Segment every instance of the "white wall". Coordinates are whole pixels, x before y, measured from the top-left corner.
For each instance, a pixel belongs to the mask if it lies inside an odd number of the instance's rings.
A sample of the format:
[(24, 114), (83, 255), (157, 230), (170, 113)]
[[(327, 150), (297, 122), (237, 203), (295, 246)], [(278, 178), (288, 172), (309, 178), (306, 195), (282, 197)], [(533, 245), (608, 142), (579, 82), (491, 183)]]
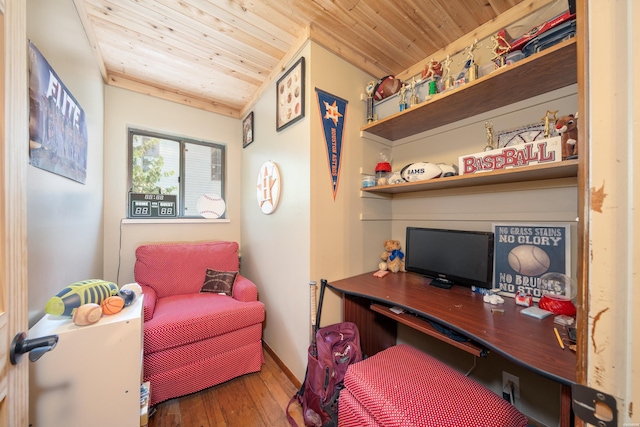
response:
[(33, 324), (44, 314), (44, 306), (48, 299), (69, 284), (81, 280), (102, 277), (103, 231), (102, 227), (103, 187), (103, 83), (90, 46), (72, 0), (28, 0), (27, 5), (27, 35), (43, 55), (84, 110), (86, 117), (88, 138), (87, 172), (85, 185), (29, 165), (27, 176), (28, 244), (29, 324)]
[[(105, 130), (104, 165), (105, 171), (104, 194), (104, 278), (122, 285), (134, 281), (133, 268), (135, 260), (135, 249), (141, 244), (153, 242), (218, 240), (230, 240), (240, 242), (240, 221), (242, 210), (240, 193), (242, 136), (240, 120), (212, 113), (118, 88), (107, 86), (105, 90)], [(179, 219), (143, 221), (125, 219), (127, 215), (128, 127), (159, 132), (226, 145), (227, 154), (226, 220), (197, 220)]]
[[(306, 61), (305, 118), (277, 133), (275, 127), (275, 83), (254, 106), (254, 142), (243, 150), (242, 197), (243, 212), (242, 227), (243, 253), (242, 266), (244, 274), (252, 278), (258, 286), (261, 300), (267, 305), (264, 339), (299, 380), (303, 379), (307, 362), (306, 355), (310, 334), (309, 281), (335, 280), (374, 268), (378, 261), (363, 267), (363, 234), (359, 216), (361, 202), (358, 197), (360, 182), (358, 171), (362, 160), (362, 145), (357, 133), (365, 117), (365, 104), (359, 101), (359, 96), (370, 77), (313, 43), (307, 43), (289, 66), (303, 55)], [(333, 200), (325, 143), (322, 137), (315, 87), (349, 101), (344, 138), (341, 174), (336, 201)], [(266, 161), (276, 162), (280, 170), (282, 185), (280, 204), (271, 215), (263, 215), (257, 204), (256, 185), (259, 168)], [(340, 320), (339, 297), (327, 292), (322, 319), (323, 325)]]
[[(316, 281), (323, 277), (330, 282), (377, 269), (383, 250), (383, 241), (389, 238), (390, 225), (388, 221), (365, 221), (361, 219), (367, 212), (385, 216), (388, 212), (388, 203), (374, 198), (363, 197), (360, 190), (362, 186), (362, 173), (373, 174), (381, 146), (361, 138), (359, 129), (366, 123), (366, 102), (360, 100), (360, 96), (365, 93), (366, 84), (372, 77), (349, 65), (322, 47), (312, 43), (312, 79), (314, 86), (348, 101), (342, 148), (342, 163), (338, 188), (335, 200), (333, 197), (327, 153), (316, 95), (313, 93), (311, 132), (312, 156), (311, 171), (312, 181), (311, 216), (312, 224), (311, 244), (312, 276)], [(323, 325), (334, 323), (340, 320), (339, 303), (337, 297), (330, 293), (327, 298), (322, 320)]]
[[(263, 339), (273, 349), (292, 372), (301, 380), (304, 374), (306, 346), (308, 345), (308, 300), (310, 225), (309, 211), (310, 203), (309, 162), (310, 85), (309, 78), (310, 49), (308, 43), (299, 54), (305, 57), (306, 70), (305, 87), (305, 117), (280, 132), (276, 132), (276, 99), (275, 82), (253, 106), (254, 120), (253, 143), (244, 148), (242, 154), (242, 233), (243, 247), (242, 272), (256, 283), (259, 293), (259, 299), (265, 303), (266, 311)], [(260, 167), (267, 161), (275, 162), (281, 175), (280, 199), (276, 210), (268, 215), (263, 214), (258, 205), (256, 184)]]

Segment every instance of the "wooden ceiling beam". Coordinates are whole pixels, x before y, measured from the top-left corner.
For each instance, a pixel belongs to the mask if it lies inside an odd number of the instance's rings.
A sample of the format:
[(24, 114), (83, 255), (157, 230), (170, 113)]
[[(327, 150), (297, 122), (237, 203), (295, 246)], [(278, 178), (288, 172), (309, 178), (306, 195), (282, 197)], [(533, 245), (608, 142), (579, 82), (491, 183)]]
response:
[(283, 72), (287, 70), (288, 66), (292, 65), (294, 59), (300, 51), (310, 39), (310, 29), (307, 25), (299, 35), (292, 47), (285, 55), (271, 73), (264, 81), (260, 87), (248, 99), (240, 111), (240, 116), (243, 117), (249, 112), (255, 103), (274, 82), (280, 77)]
[(107, 82), (107, 72), (103, 56), (101, 51), (100, 44), (96, 36), (89, 16), (87, 13), (84, 0), (73, 0), (78, 14), (88, 40), (91, 46), (98, 68), (105, 83)]
[(164, 89), (131, 79), (126, 76), (115, 73), (110, 73), (108, 79), (109, 85), (142, 94), (147, 95), (199, 109), (239, 119), (240, 117), (240, 109), (235, 106), (226, 105), (206, 99), (198, 98), (190, 94), (180, 93), (171, 89)]
[(221, 96), (226, 91), (235, 91), (231, 88), (241, 86), (243, 90), (250, 90), (259, 86), (264, 76), (271, 70), (261, 69), (252, 70), (247, 66), (241, 68), (242, 62), (231, 62), (212, 53), (196, 51), (193, 46), (186, 44), (178, 46), (171, 46), (139, 34), (138, 39), (139, 43), (133, 45), (129, 44), (121, 37), (114, 36), (109, 30), (113, 25), (103, 27), (101, 23), (94, 20), (94, 25), (97, 32), (105, 41), (102, 45), (104, 52), (116, 62), (106, 64), (111, 70), (140, 79), (146, 78), (151, 79), (188, 78), (191, 84), (204, 83), (211, 85), (209, 89)]

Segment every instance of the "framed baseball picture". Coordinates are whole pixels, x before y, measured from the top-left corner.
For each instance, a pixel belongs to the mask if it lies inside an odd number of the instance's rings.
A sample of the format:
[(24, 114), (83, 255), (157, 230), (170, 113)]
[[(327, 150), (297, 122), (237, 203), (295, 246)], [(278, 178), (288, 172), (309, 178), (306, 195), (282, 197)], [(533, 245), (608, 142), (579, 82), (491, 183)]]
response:
[(304, 91), (305, 87), (305, 58), (301, 57), (277, 82), (276, 91), (276, 130), (280, 131), (290, 125), (303, 118), (305, 113), (305, 95)]
[(247, 116), (243, 121), (243, 148), (247, 147), (247, 146), (253, 142), (253, 111), (247, 115)]
[(498, 288), (503, 296), (514, 297), (516, 293), (531, 294), (534, 301), (538, 301), (542, 294), (541, 276), (551, 272), (571, 275), (571, 252), (570, 225), (566, 223), (533, 224), (529, 223), (498, 223), (493, 225), (495, 238), (494, 277), (494, 288)]

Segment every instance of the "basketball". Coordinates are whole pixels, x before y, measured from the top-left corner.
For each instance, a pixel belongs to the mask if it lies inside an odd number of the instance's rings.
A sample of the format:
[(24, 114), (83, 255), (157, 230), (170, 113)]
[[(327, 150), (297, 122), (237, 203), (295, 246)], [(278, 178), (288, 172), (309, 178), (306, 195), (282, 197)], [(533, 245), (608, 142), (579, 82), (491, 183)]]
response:
[(119, 296), (111, 296), (103, 301), (101, 305), (102, 309), (102, 313), (106, 315), (110, 315), (115, 314), (121, 311), (125, 304), (125, 302), (123, 298)]
[(92, 324), (97, 322), (101, 318), (102, 314), (102, 310), (99, 304), (93, 303), (87, 303), (76, 308), (73, 314), (73, 323), (79, 326), (84, 326)]
[(528, 276), (537, 276), (546, 272), (550, 266), (550, 259), (548, 255), (544, 250), (537, 246), (529, 245), (520, 245), (513, 248), (508, 255), (508, 262), (513, 270), (520, 274)]

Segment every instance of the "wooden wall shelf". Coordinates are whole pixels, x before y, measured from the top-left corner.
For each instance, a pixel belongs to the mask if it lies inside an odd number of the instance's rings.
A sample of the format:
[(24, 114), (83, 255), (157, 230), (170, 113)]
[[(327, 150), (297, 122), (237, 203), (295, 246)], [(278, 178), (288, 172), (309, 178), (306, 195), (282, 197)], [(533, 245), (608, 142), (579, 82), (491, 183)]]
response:
[(474, 81), (445, 93), (437, 95), (429, 101), (423, 102), (407, 110), (395, 114), (362, 127), (362, 131), (393, 141), (457, 121), (573, 84), (577, 82), (577, 52), (575, 39), (570, 39), (516, 63), (497, 70)]
[(361, 188), (364, 192), (384, 194), (395, 194), (470, 187), (520, 182), (541, 181), (562, 178), (577, 178), (578, 170), (578, 160), (568, 160), (559, 162), (493, 171), (467, 175), (438, 178), (430, 180)]

